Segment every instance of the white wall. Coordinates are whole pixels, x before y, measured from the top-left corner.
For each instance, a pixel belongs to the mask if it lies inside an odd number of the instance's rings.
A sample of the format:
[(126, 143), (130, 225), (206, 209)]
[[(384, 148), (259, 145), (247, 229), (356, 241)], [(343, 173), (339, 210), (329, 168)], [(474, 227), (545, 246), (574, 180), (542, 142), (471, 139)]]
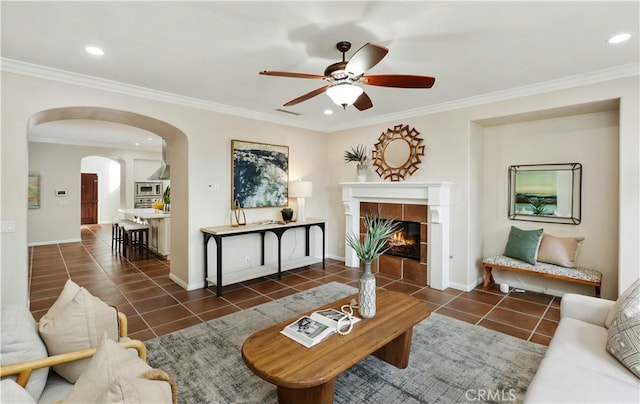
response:
[[(526, 229), (544, 229), (547, 233), (562, 237), (586, 236), (578, 257), (578, 265), (603, 272), (602, 297), (614, 298), (617, 292), (618, 276), (618, 179), (619, 151), (618, 130), (619, 116), (616, 110), (485, 127), (484, 132), (485, 175), (483, 185), (483, 242), (483, 256), (499, 255), (503, 253), (510, 226)], [(577, 225), (516, 221), (507, 219), (508, 205), (508, 192), (507, 169), (509, 165), (569, 163), (582, 163), (582, 208), (581, 223)], [(496, 282), (505, 282), (514, 286), (526, 286), (530, 290), (537, 290), (555, 294), (570, 291), (593, 295), (593, 287), (580, 286), (555, 280), (519, 274), (495, 271)]]
[[(595, 265), (588, 265), (586, 261), (595, 257), (581, 257), (580, 263), (610, 274), (617, 272), (618, 276), (605, 276), (605, 297), (613, 297), (640, 276), (640, 214), (640, 158), (638, 92), (638, 76), (536, 95), (432, 114), (332, 133), (329, 137), (330, 217), (333, 225), (328, 248), (338, 256), (344, 256), (344, 244), (343, 240), (344, 216), (339, 182), (355, 180), (355, 166), (344, 164), (342, 158), (345, 150), (360, 143), (372, 147), (381, 132), (397, 124), (407, 124), (422, 133), (426, 147), (426, 156), (420, 168), (408, 181), (452, 181), (450, 285), (465, 291), (476, 286), (482, 273), (480, 263), (485, 251), (495, 250), (506, 230), (495, 232), (488, 240), (484, 226), (497, 227), (504, 226), (504, 218), (500, 218), (501, 225), (497, 225), (484, 215), (486, 200), (481, 196), (488, 192), (481, 184), (496, 181), (506, 182), (506, 167), (502, 168), (497, 179), (494, 172), (483, 172), (494, 155), (484, 151), (485, 122), (522, 114), (531, 114), (552, 109), (578, 106), (586, 103), (613, 102), (619, 100), (618, 141), (612, 138), (606, 145), (607, 158), (616, 159), (603, 165), (603, 171), (610, 174), (612, 165), (619, 173), (619, 185), (611, 184), (607, 188), (618, 195), (607, 196), (606, 203), (618, 206), (616, 219), (616, 208), (598, 210), (588, 206), (589, 212), (588, 221), (578, 230), (592, 243), (598, 245), (603, 238), (592, 224), (608, 222), (607, 231), (616, 233), (605, 244), (608, 249), (606, 257), (598, 258)], [(585, 150), (574, 156), (589, 162), (588, 176), (596, 169), (592, 162), (597, 159), (602, 144), (593, 145), (581, 140), (578, 147), (564, 149), (565, 143), (553, 148), (559, 159), (569, 158), (578, 148)], [(518, 146), (529, 162), (547, 161), (550, 152), (542, 150), (535, 135), (532, 141)], [(591, 117), (577, 118), (583, 133), (606, 137), (617, 129), (610, 123), (611, 117), (605, 118), (604, 135), (586, 130), (580, 125), (591, 124)], [(600, 198), (591, 194), (601, 192), (588, 183), (587, 189), (583, 189), (583, 201), (589, 205)], [(513, 147), (501, 144), (494, 146), (499, 159), (507, 151)], [(370, 172), (369, 180), (379, 180), (375, 172)], [(483, 248), (485, 241), (494, 247)], [(618, 154), (612, 153), (612, 148), (617, 148)], [(611, 181), (616, 182), (616, 176), (612, 174)], [(550, 144), (555, 140), (544, 139)], [(602, 125), (601, 116), (597, 120)]]
[(107, 158), (95, 156), (89, 156), (81, 159), (81, 173), (95, 173), (98, 177), (98, 223), (111, 223), (113, 219), (118, 213), (120, 206), (120, 164), (113, 160)]
[[(100, 200), (100, 222), (110, 222), (121, 206), (121, 192), (126, 198), (126, 207), (133, 208), (133, 163), (136, 158), (158, 159), (159, 152), (112, 149), (92, 147), (29, 142), (29, 169), (32, 173), (36, 172), (41, 174), (41, 208), (28, 210), (28, 245), (47, 244), (76, 241), (80, 241), (80, 177), (83, 159), (90, 156), (109, 156), (111, 162), (119, 161), (124, 173), (124, 188), (120, 188), (120, 178), (105, 178), (109, 183), (100, 187), (100, 193), (107, 192), (116, 181), (118, 185), (117, 193)], [(54, 195), (54, 189), (66, 189), (69, 195), (63, 199)], [(103, 170), (98, 178), (104, 177), (107, 173)], [(94, 165), (95, 170), (102, 170)], [(60, 202), (66, 203), (60, 206)]]

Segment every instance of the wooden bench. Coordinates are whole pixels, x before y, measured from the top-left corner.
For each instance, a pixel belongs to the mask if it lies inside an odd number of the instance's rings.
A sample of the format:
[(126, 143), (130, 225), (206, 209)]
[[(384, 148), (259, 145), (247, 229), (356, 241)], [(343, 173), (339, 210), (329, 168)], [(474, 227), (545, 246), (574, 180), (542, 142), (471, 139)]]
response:
[(518, 272), (571, 282), (595, 287), (595, 297), (601, 297), (601, 289), (602, 273), (594, 270), (583, 268), (571, 268), (540, 262), (533, 265), (520, 260), (500, 255), (501, 256), (494, 256), (484, 259), (482, 264), (485, 269), (485, 273), (483, 285), (483, 289), (488, 289), (491, 285), (495, 284), (492, 273), (493, 268), (507, 271)]

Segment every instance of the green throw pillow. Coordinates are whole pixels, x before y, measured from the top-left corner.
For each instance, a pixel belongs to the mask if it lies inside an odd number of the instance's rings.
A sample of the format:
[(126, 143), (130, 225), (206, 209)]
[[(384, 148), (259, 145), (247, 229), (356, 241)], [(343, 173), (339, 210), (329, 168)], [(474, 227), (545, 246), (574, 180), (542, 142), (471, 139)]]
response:
[(538, 249), (543, 231), (543, 229), (531, 230), (522, 230), (516, 227), (512, 226), (510, 232), (508, 241), (503, 255), (509, 257), (519, 259), (530, 264), (535, 265), (536, 263)]

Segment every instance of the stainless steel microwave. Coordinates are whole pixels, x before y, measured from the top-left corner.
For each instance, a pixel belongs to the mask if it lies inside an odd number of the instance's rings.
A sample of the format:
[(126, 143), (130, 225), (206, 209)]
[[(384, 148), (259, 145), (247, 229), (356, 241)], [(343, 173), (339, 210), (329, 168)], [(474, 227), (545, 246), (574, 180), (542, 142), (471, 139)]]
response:
[(135, 196), (146, 195), (162, 195), (162, 182), (135, 182)]

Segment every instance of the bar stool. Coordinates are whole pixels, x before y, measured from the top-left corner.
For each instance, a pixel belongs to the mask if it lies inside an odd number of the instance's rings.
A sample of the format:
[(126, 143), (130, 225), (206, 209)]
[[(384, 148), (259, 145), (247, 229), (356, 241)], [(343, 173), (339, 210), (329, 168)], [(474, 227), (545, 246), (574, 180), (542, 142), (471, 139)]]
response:
[(132, 222), (128, 222), (119, 227), (123, 228), (122, 239), (122, 251), (125, 258), (134, 250), (137, 250), (140, 255), (144, 252), (147, 259), (149, 256), (148, 250), (149, 230), (149, 226)]
[(115, 216), (112, 222), (111, 245), (112, 249), (114, 249), (119, 252), (122, 244), (123, 231), (123, 227), (122, 226), (126, 223), (130, 223), (132, 222), (124, 217)]

